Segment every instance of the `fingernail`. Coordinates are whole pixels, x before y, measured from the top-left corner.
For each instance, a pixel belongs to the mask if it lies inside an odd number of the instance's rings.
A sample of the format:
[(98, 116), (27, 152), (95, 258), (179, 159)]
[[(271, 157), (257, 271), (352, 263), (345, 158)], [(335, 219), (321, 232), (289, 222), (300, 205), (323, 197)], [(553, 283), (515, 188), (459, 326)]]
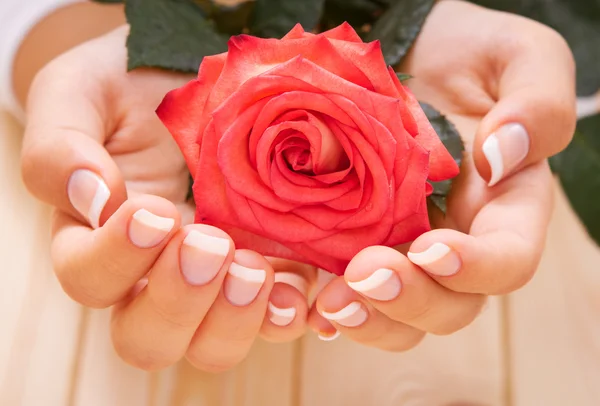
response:
[(292, 323), (296, 315), (296, 310), (294, 307), (288, 308), (280, 308), (276, 306), (270, 301), (268, 304), (268, 312), (269, 320), (274, 324), (281, 327), (284, 327)]
[(228, 301), (235, 306), (244, 306), (248, 305), (254, 301), (266, 279), (266, 271), (261, 269), (256, 269), (245, 267), (235, 263), (231, 263), (230, 267), (224, 283), (224, 294)]
[(289, 272), (276, 272), (274, 275), (274, 283), (283, 283), (291, 286), (295, 288), (302, 294), (307, 298), (309, 288), (308, 281), (303, 277), (295, 273)]
[(104, 181), (96, 174), (90, 170), (82, 169), (77, 169), (71, 176), (68, 182), (67, 189), (69, 199), (72, 205), (81, 215), (85, 217), (94, 229), (98, 228), (101, 214), (106, 204), (110, 197), (110, 190)]
[(482, 145), (482, 149), (491, 169), (491, 177), (488, 185), (492, 186), (498, 183), (504, 176), (508, 174), (520, 164), (528, 154), (530, 145), (530, 140), (527, 131), (521, 124), (515, 123), (505, 125), (489, 136)]
[(330, 342), (328, 341), (332, 341), (336, 339), (340, 336), (340, 332), (339, 331), (335, 331), (335, 333), (331, 334), (329, 334), (325, 332), (321, 332), (318, 334), (318, 338), (323, 341)]
[(140, 209), (133, 214), (128, 231), (131, 242), (136, 246), (140, 248), (151, 248), (161, 243), (173, 228), (175, 223), (175, 220), (171, 218), (161, 217), (154, 214), (145, 209)]
[(455, 274), (460, 270), (461, 264), (461, 260), (457, 253), (445, 244), (439, 243), (435, 243), (424, 252), (418, 253), (408, 252), (407, 256), (411, 262), (421, 267), (428, 272), (434, 275), (441, 276), (450, 276)]
[(348, 286), (352, 289), (370, 298), (381, 301), (388, 301), (394, 299), (399, 295), (401, 288), (401, 283), (397, 274), (392, 270), (384, 268), (380, 268), (373, 272), (370, 276), (363, 280), (354, 282), (347, 281)]
[(180, 256), (180, 267), (185, 280), (190, 284), (196, 286), (205, 285), (214, 279), (223, 265), (230, 250), (230, 241), (227, 239), (208, 235), (196, 230), (191, 230), (184, 239), (181, 247)]
[(339, 324), (346, 327), (356, 327), (362, 324), (367, 320), (368, 314), (366, 310), (360, 302), (353, 302), (348, 305), (342, 309), (335, 313), (323, 312), (321, 313), (323, 317), (330, 321), (334, 321)]

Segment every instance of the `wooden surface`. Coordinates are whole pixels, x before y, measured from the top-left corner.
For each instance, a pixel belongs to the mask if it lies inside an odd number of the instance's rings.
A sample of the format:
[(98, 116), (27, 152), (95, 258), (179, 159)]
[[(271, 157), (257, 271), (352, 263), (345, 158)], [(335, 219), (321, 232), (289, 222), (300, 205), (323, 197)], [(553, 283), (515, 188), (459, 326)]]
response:
[(84, 310), (67, 298), (53, 276), (49, 260), (49, 210), (29, 196), (21, 183), (19, 171), (20, 127), (7, 117), (0, 116), (0, 255), (4, 259), (0, 274), (0, 406), (213, 406), (363, 406), (367, 405), (388, 406), (532, 406), (599, 405), (600, 398), (600, 252), (588, 238), (559, 191), (545, 255), (539, 273), (526, 288), (508, 297), (493, 298), (475, 323), (457, 334), (447, 337), (429, 337), (417, 348), (404, 354), (392, 354), (364, 348), (342, 338), (330, 343), (320, 342), (312, 334), (293, 344), (277, 345), (258, 342), (249, 358), (236, 369), (219, 376), (203, 374), (182, 363), (159, 373), (145, 373), (123, 364), (113, 352), (108, 333), (109, 312)]

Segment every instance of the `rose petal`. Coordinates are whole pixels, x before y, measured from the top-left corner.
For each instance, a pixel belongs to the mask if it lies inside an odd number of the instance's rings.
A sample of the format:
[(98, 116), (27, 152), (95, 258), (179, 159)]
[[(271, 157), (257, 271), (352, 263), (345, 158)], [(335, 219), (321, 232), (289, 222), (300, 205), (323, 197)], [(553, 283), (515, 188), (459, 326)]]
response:
[(297, 23), (286, 35), (281, 38), (282, 41), (290, 40), (299, 39), (304, 37), (306, 33), (301, 24)]
[(273, 75), (295, 77), (318, 89), (318, 93), (325, 93), (329, 96), (334, 95), (342, 96), (355, 104), (362, 113), (370, 115), (379, 121), (388, 129), (403, 127), (410, 133), (415, 135), (419, 132), (415, 121), (412, 117), (412, 113), (404, 100), (381, 95), (349, 82), (303, 58), (296, 58), (286, 64), (275, 67), (269, 73)]
[(206, 129), (205, 141), (200, 155), (198, 167), (196, 169), (193, 187), (194, 198), (196, 203), (196, 211), (195, 222), (199, 223), (203, 223), (207, 221), (229, 221), (234, 222), (237, 220), (237, 216), (230, 203), (225, 191), (225, 181), (216, 163), (218, 141), (213, 122)]
[(373, 245), (378, 245), (385, 241), (393, 228), (393, 201), (386, 206), (389, 208), (380, 221), (370, 226), (361, 228), (355, 228), (339, 232), (329, 237), (318, 240), (312, 240), (305, 242), (309, 247), (320, 253), (326, 253), (342, 260), (349, 261), (365, 247)]
[(314, 224), (291, 213), (281, 213), (267, 208), (251, 200), (247, 200), (249, 206), (256, 220), (260, 225), (263, 231), (259, 234), (271, 239), (284, 242), (303, 242), (309, 240), (321, 239), (334, 234), (336, 230), (323, 230), (314, 225)]
[(349, 23), (343, 22), (342, 24), (334, 28), (329, 30), (322, 33), (327, 38), (336, 40), (347, 41), (354, 43), (364, 43), (360, 37)]
[[(263, 134), (275, 119), (286, 111), (299, 109), (302, 110), (312, 110), (334, 118), (336, 120), (352, 125), (355, 123), (347, 114), (324, 95), (301, 91), (289, 91), (272, 98), (264, 107), (257, 118), (252, 129), (249, 140), (249, 155), (251, 160), (257, 156), (257, 152), (258, 144)], [(258, 165), (256, 161), (252, 161), (253, 165)]]
[(416, 144), (409, 153), (409, 169), (406, 173), (405, 176), (395, 192), (395, 198), (394, 221), (396, 223), (402, 221), (411, 215), (418, 212), (425, 197), (429, 162), (429, 153), (420, 146)]
[(199, 122), (204, 110), (206, 101), (224, 66), (226, 54), (210, 56), (204, 58), (199, 70), (198, 79), (191, 81), (182, 87), (169, 92), (158, 107), (156, 113), (160, 119), (175, 139), (183, 154), (191, 174), (194, 178), (199, 154), (199, 146), (195, 143), (200, 133)]
[(389, 236), (382, 244), (388, 246), (394, 246), (410, 242), (414, 240), (422, 234), (431, 230), (431, 228), (427, 212), (426, 203), (426, 199), (418, 199), (421, 203), (421, 208), (415, 213), (403, 220), (402, 222), (395, 224)]
[[(395, 98), (399, 98), (399, 93), (388, 72), (388, 66), (384, 59), (379, 40), (374, 41), (366, 44), (353, 42), (332, 40), (332, 43), (342, 56), (352, 63), (366, 75), (373, 87), (375, 92), (387, 96)], [(403, 117), (403, 122), (408, 120)]]
[[(366, 189), (362, 197), (361, 206), (355, 212), (339, 212), (323, 206), (299, 206), (293, 212), (306, 219), (313, 219), (320, 224), (322, 220), (328, 224), (337, 223), (335, 227), (339, 229), (349, 229), (367, 226), (379, 221), (387, 210), (395, 191), (392, 187), (393, 179), (389, 179), (379, 157), (368, 142), (353, 128), (339, 124), (343, 128), (349, 139), (355, 146), (370, 173), (366, 178), (372, 180), (372, 192), (368, 194)], [(347, 196), (342, 196), (337, 200), (344, 200)], [(355, 157), (355, 165), (358, 160)]]
[(251, 164), (248, 154), (248, 135), (260, 112), (269, 101), (269, 99), (265, 99), (246, 109), (222, 136), (218, 145), (216, 156), (216, 161), (229, 187), (238, 193), (271, 209), (283, 212), (291, 211), (296, 205), (282, 200), (274, 194), (272, 190), (263, 183), (258, 173)]
[(228, 43), (228, 52), (227, 61), (220, 77), (215, 86), (216, 91), (212, 92), (208, 100), (207, 106), (209, 111), (215, 109), (244, 83), (250, 79), (264, 73), (281, 64), (289, 61), (300, 55), (325, 69), (338, 77), (343, 78), (367, 89), (372, 89), (372, 86), (364, 74), (357, 68), (347, 64), (345, 60), (336, 50), (327, 37), (322, 35), (306, 36), (295, 39), (286, 39), (284, 47), (281, 40), (260, 38), (247, 35), (239, 35), (231, 38)]
[(271, 165), (271, 179), (274, 193), (281, 198), (286, 201), (303, 204), (314, 204), (326, 202), (338, 198), (358, 186), (358, 179), (354, 178), (350, 178), (346, 181), (342, 183), (334, 185), (326, 185), (320, 188), (314, 187), (298, 186), (288, 181), (281, 173), (280, 165)]
[[(254, 160), (250, 158), (250, 160), (255, 166), (263, 182), (272, 187), (270, 178), (271, 170), (272, 158), (275, 148), (278, 144), (291, 137), (296, 137), (302, 134), (314, 132), (317, 137), (318, 129), (306, 122), (298, 121), (284, 122), (267, 128), (258, 142), (255, 149), (248, 152), (251, 157), (254, 153), (256, 157)], [(305, 144), (309, 145), (308, 139)]]
[(460, 170), (454, 159), (450, 154), (443, 144), (426, 116), (419, 103), (410, 90), (404, 87), (398, 79), (393, 69), (390, 67), (389, 72), (399, 91), (403, 96), (418, 125), (419, 131), (415, 139), (423, 147), (430, 152), (430, 158), (429, 179), (433, 181), (440, 181), (450, 179), (458, 175)]

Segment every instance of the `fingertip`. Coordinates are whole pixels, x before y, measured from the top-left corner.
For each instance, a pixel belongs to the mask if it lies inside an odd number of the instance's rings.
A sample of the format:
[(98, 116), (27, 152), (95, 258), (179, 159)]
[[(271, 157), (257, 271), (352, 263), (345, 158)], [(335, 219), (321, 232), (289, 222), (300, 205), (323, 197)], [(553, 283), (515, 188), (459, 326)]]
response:
[(304, 334), (307, 321), (308, 306), (306, 297), (294, 287), (285, 283), (278, 282), (274, 285), (269, 297), (266, 317), (261, 330), (261, 334), (266, 341), (273, 342), (285, 342), (295, 340)]
[(256, 252), (244, 249), (239, 249), (235, 251), (234, 257), (224, 281), (223, 290), (225, 296), (230, 303), (235, 306), (240, 307), (248, 306), (252, 304), (257, 304), (266, 308), (268, 298), (273, 286), (274, 280), (273, 269), (271, 265), (263, 256)]
[(346, 269), (344, 276), (346, 283), (356, 283), (364, 280), (369, 277), (378, 269), (386, 269), (390, 267), (396, 267), (402, 264), (407, 259), (403, 254), (392, 248), (384, 246), (371, 246), (364, 249), (352, 258)]
[(340, 332), (326, 319), (313, 307), (310, 312), (308, 318), (308, 324), (311, 329), (316, 333), (318, 338), (322, 341), (330, 342), (336, 339), (340, 336)]

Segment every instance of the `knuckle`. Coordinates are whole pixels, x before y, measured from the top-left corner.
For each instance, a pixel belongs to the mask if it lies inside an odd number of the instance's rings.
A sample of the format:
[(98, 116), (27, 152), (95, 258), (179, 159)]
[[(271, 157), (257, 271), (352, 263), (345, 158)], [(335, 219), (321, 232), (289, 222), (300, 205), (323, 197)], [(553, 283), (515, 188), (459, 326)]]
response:
[(188, 330), (197, 327), (200, 322), (198, 311), (190, 311), (189, 307), (185, 305), (185, 301), (180, 300), (183, 298), (170, 294), (157, 294), (157, 287), (153, 284), (149, 282), (148, 287), (149, 296), (149, 305), (155, 314), (157, 318), (161, 320), (172, 328), (178, 330)]
[(37, 197), (39, 196), (39, 192), (38, 187), (40, 179), (40, 162), (47, 157), (47, 151), (46, 153), (42, 144), (38, 141), (29, 143), (30, 144), (24, 147), (21, 156), (20, 166), (22, 178), (25, 185), (30, 193)]
[(217, 374), (225, 372), (231, 369), (238, 364), (242, 360), (230, 359), (225, 359), (220, 357), (214, 356), (208, 356), (205, 354), (200, 354), (193, 352), (189, 352), (186, 356), (186, 358), (191, 365), (200, 370), (208, 373)]
[(71, 299), (84, 306), (95, 309), (104, 309), (111, 306), (116, 302), (111, 298), (102, 296), (99, 290), (94, 288), (89, 285), (78, 282), (77, 279), (67, 277), (59, 278), (59, 280), (63, 290)]
[(405, 352), (414, 348), (421, 343), (426, 335), (426, 333), (419, 331), (415, 330), (413, 333), (407, 334), (402, 335), (401, 339), (395, 340), (388, 340), (389, 343), (385, 345), (383, 349), (387, 351), (396, 352)]
[(470, 325), (481, 313), (483, 309), (488, 297), (483, 295), (476, 295), (479, 296), (462, 309), (462, 313), (454, 317), (446, 317), (429, 331), (432, 334), (441, 336), (450, 335), (455, 333)]
[(115, 351), (120, 358), (127, 363), (137, 368), (147, 371), (156, 371), (170, 366), (174, 361), (170, 359), (170, 354), (167, 354), (161, 351), (157, 348), (149, 348), (128, 338), (125, 334), (115, 334), (113, 329), (112, 340)]
[(417, 324), (431, 317), (433, 309), (432, 298), (427, 294), (419, 294), (412, 297), (409, 305), (403, 306), (398, 306), (394, 307), (394, 311), (396, 314), (392, 315), (392, 318), (409, 324)]
[(110, 291), (105, 280), (96, 272), (91, 272), (75, 261), (62, 258), (57, 260), (56, 255), (53, 261), (55, 272), (63, 290), (71, 299), (84, 306), (96, 309), (103, 309), (111, 306), (117, 302), (119, 298), (114, 293)]

